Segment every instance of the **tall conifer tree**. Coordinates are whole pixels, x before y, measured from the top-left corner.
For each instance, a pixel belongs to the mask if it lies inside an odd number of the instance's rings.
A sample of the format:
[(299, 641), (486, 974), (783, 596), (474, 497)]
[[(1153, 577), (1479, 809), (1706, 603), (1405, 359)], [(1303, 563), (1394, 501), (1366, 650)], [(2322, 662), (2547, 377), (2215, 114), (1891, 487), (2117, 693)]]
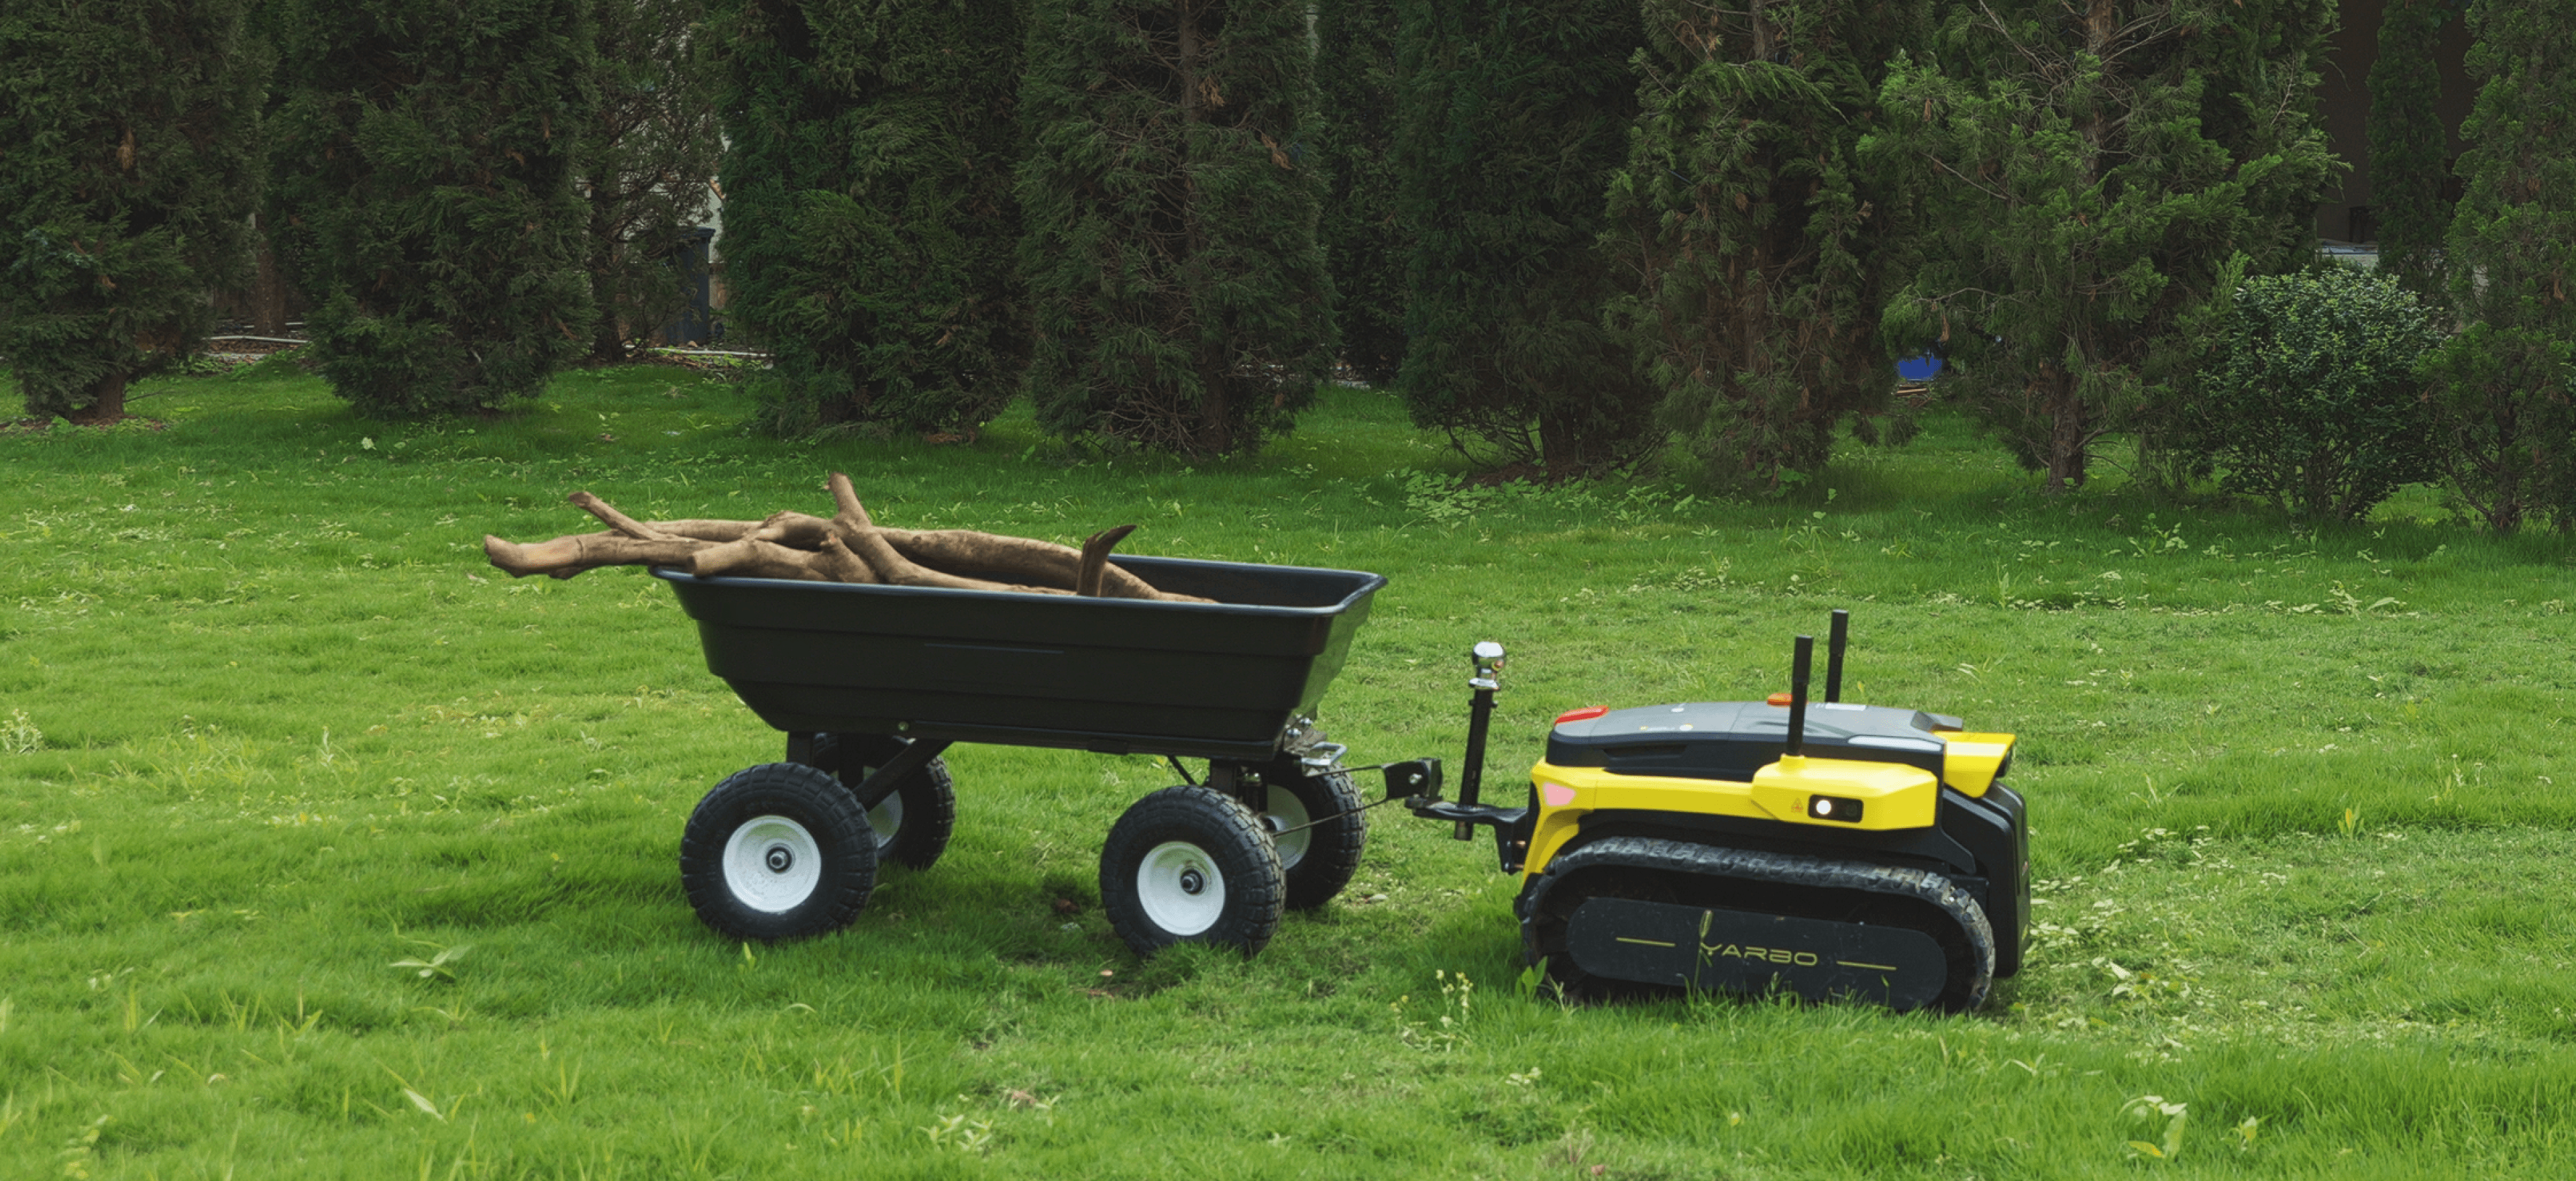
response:
[(1009, 185), (1017, 138), (1014, 109), (1025, 0), (732, 0), (722, 25), (728, 44), (723, 250), (732, 316), (773, 352), (775, 366), (756, 386), (772, 429), (791, 434), (846, 424), (895, 429), (972, 429), (994, 415), (1015, 394), (1026, 354), (1025, 306), (1011, 261), (1020, 221)]
[(2457, 0), (2387, 0), (2377, 38), (2377, 55), (2368, 74), (2371, 202), (2378, 221), (2379, 269), (2394, 275), (2403, 286), (2437, 305), (2447, 299), (2439, 262), (2452, 208), (2443, 191), (2449, 175), (2447, 132), (2439, 112), (2440, 83), (2436, 52), (2441, 29), (2457, 11)]
[(1885, 299), (1901, 283), (1913, 228), (1912, 198), (1896, 169), (1857, 150), (1880, 121), (1877, 99), (1889, 59), (1928, 30), (1926, 0), (1778, 0), (1741, 6), (1704, 0), (1646, 0), (1643, 8), (1652, 54), (1641, 57), (1643, 109), (1625, 167), (1611, 178), (1609, 246), (1637, 291), (1614, 302), (1614, 319), (1663, 394), (1661, 414), (1715, 479), (1766, 490), (1823, 469), (1839, 422), (1876, 433), (1870, 414), (1885, 410), (1895, 376), (1877, 332)]
[(1031, 140), (1017, 188), (1029, 222), (1020, 257), (1036, 310), (1037, 342), (1028, 383), (1041, 424), (1061, 435), (1101, 437), (1200, 457), (1253, 449), (1309, 401), (1332, 360), (1331, 287), (1316, 232), (1322, 171), (1311, 140), (1313, 57), (1306, 0), (1041, 0), (1031, 27), (1023, 103)]
[(288, 97), (274, 119), (269, 223), (280, 262), (317, 308), (307, 317), (313, 354), (334, 391), (368, 414), (399, 416), (499, 411), (535, 395), (558, 367), (582, 354), (594, 309), (582, 265), (585, 216), (572, 187), (576, 149), (596, 107), (588, 0), (287, 0), (280, 71)]
[(2576, 0), (2481, 0), (2470, 7), (2469, 73), (2479, 87), (2474, 109), (2461, 131), (2470, 144), (2460, 163), (2467, 184), (2447, 237), (2452, 305), (2471, 323), (2431, 363), (2432, 392), (2454, 435), (2453, 488), (2494, 530), (2510, 533), (2528, 521), (2551, 518), (2560, 530), (2576, 529)]
[(266, 61), (242, 42), (243, 0), (143, 0), (114, 4), (51, 0), (15, 0), (0, 11), (0, 355), (6, 355), (31, 413), (105, 422), (122, 417), (128, 384), (194, 352), (211, 326), (210, 292), (234, 280), (248, 265), (247, 221), (258, 192), (259, 93)]
[(1603, 197), (1610, 175), (1625, 158), (1628, 129), (1639, 107), (1629, 59), (1644, 43), (1637, 0), (1397, 0), (1399, 73), (1405, 80), (1397, 142), (1400, 224), (1411, 243), (1406, 317), (1407, 349), (1400, 384), (1417, 424), (1447, 430), (1461, 448), (1562, 479), (1620, 466), (1647, 455), (1662, 438), (1652, 419), (1656, 393), (1629, 349), (1603, 326), (1604, 310), (1619, 281), (1598, 240), (1605, 226)]
[(1393, 151), (1400, 83), (1396, 70), (1393, 0), (1323, 0), (1318, 5), (1318, 60), (1316, 69), (1323, 128), (1320, 137), (1330, 178), (1320, 226), (1336, 292), (1336, 319), (1345, 360), (1368, 383), (1382, 388), (1396, 381), (1404, 351), (1405, 268), (1409, 246), (1397, 226), (1395, 206), (1396, 179)]
[(1918, 56), (1895, 72), (1884, 91), (1885, 107), (1941, 194), (1926, 268), (1890, 312), (1892, 335), (1950, 340), (1958, 387), (1975, 412), (2054, 495), (2085, 480), (2094, 449), (2105, 434), (2140, 422), (2168, 365), (2178, 365), (2184, 320), (2232, 287), (2230, 260), (2242, 252), (2256, 273), (2295, 268), (2312, 250), (2313, 206), (2333, 163), (2313, 117), (2317, 66), (2334, 13), (2330, 0), (2081, 0), (1998, 0), (1948, 6), (1934, 56)]
[(600, 101), (593, 123), (582, 138), (576, 186), (588, 213), (585, 260), (598, 315), (589, 334), (593, 359), (609, 362), (625, 359), (628, 341), (656, 330), (688, 307), (690, 288), (702, 272), (684, 235), (703, 224), (714, 201), (708, 184), (715, 179), (721, 145), (711, 47), (703, 22), (706, 0), (604, 0), (596, 7), (596, 75)]

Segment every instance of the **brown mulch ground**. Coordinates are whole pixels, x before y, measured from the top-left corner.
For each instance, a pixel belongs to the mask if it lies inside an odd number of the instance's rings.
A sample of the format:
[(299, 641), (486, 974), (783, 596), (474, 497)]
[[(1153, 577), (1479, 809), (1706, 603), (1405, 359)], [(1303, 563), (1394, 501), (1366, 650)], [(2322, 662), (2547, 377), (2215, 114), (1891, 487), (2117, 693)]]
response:
[[(79, 428), (126, 427), (157, 431), (167, 430), (170, 424), (166, 421), (128, 412), (111, 421), (72, 423), (68, 425)], [(0, 435), (29, 434), (43, 434), (53, 429), (55, 420), (43, 417), (27, 417), (0, 422)]]

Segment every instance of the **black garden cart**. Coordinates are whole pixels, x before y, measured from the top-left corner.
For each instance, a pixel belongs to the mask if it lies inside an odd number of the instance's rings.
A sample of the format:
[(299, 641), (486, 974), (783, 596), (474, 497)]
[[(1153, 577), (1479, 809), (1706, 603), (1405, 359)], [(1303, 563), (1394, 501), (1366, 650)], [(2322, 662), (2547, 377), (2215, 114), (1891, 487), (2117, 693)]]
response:
[[(723, 781), (699, 803), (682, 837), (681, 872), (690, 903), (709, 926), (732, 937), (776, 941), (843, 927), (865, 906), (882, 860), (926, 869), (944, 850), (957, 811), (942, 752), (962, 741), (1166, 756), (1185, 782), (1137, 800), (1113, 825), (1102, 850), (1102, 903), (1116, 931), (1141, 954), (1184, 940), (1262, 947), (1285, 908), (1319, 907), (1347, 884), (1361, 857), (1367, 822), (1358, 793), (1313, 720), (1383, 577), (1352, 571), (1148, 557), (1114, 559), (1158, 588), (1219, 600), (1195, 603), (724, 577), (701, 578), (657, 567), (698, 625), (708, 664), (764, 722), (786, 733), (786, 761), (751, 767)], [(1193, 781), (1179, 759), (1206, 759), (1205, 775)], [(1436, 763), (1413, 777), (1436, 793)]]

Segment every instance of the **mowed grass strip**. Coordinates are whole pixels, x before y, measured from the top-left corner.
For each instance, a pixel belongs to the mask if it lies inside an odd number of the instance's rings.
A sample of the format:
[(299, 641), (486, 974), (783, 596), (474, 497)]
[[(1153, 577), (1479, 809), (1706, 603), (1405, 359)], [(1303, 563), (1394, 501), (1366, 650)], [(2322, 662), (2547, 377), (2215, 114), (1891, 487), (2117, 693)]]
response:
[[(422, 427), (355, 420), (314, 381), (279, 363), (144, 387), (135, 407), (168, 427), (0, 436), (0, 1045), (0, 1175), (427, 1177), (1024, 1176), (1826, 1177), (2111, 1176), (2170, 1165), (2208, 1176), (2557, 1175), (2576, 1136), (2576, 928), (2567, 608), (2576, 586), (2564, 538), (2484, 538), (2414, 493), (2353, 530), (2302, 531), (2258, 513), (2176, 513), (2102, 480), (2058, 503), (1951, 419), (1903, 451), (1856, 450), (1793, 501), (1725, 504), (1659, 484), (1484, 488), (1384, 395), (1340, 390), (1267, 455), (1206, 465), (1068, 451), (1012, 418), (968, 446), (859, 437), (791, 446), (742, 434), (739, 396), (719, 375), (643, 367), (568, 374), (523, 418)], [(1391, 578), (1325, 705), (1324, 726), (1362, 761), (1460, 752), (1468, 645), (1495, 638), (1511, 649), (1488, 775), (1508, 793), (1565, 708), (1751, 697), (1786, 687), (1791, 636), (1855, 611), (1849, 697), (1937, 710), (2020, 735), (2040, 898), (2031, 968), (1979, 1013), (1954, 1019), (1718, 998), (1573, 1009), (1524, 990), (1509, 894), (1486, 849), (1382, 809), (1358, 881), (1251, 960), (1192, 949), (1139, 963), (1098, 915), (1097, 845), (1120, 809), (1175, 777), (1155, 759), (960, 746), (958, 839), (931, 872), (892, 871), (851, 930), (799, 944), (748, 948), (709, 935), (679, 895), (675, 843), (699, 794), (782, 745), (712, 677), (668, 590), (636, 570), (514, 581), (482, 563), (483, 533), (530, 541), (593, 527), (563, 496), (584, 487), (642, 518), (825, 510), (834, 469), (891, 525), (975, 527), (1067, 541), (1133, 521), (1125, 551), (1369, 569)]]

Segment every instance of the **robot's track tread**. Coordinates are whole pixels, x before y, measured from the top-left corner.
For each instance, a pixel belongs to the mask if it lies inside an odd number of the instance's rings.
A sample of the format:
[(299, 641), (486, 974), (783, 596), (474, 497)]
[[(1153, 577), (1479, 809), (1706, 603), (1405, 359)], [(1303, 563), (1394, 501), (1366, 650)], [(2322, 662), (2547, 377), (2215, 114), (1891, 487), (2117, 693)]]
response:
[(1523, 912), (1525, 923), (1545, 905), (1549, 887), (1589, 868), (1620, 867), (1720, 878), (1746, 879), (1821, 890), (1852, 891), (1909, 898), (1928, 904), (1950, 917), (1965, 936), (1974, 957), (1972, 977), (1949, 1007), (1970, 1008), (1982, 1002), (1990, 986), (1995, 960), (1995, 936), (1983, 910), (1969, 893), (1936, 873), (1916, 868), (1715, 846), (1680, 840), (1645, 837), (1605, 837), (1553, 858), (1529, 892)]

